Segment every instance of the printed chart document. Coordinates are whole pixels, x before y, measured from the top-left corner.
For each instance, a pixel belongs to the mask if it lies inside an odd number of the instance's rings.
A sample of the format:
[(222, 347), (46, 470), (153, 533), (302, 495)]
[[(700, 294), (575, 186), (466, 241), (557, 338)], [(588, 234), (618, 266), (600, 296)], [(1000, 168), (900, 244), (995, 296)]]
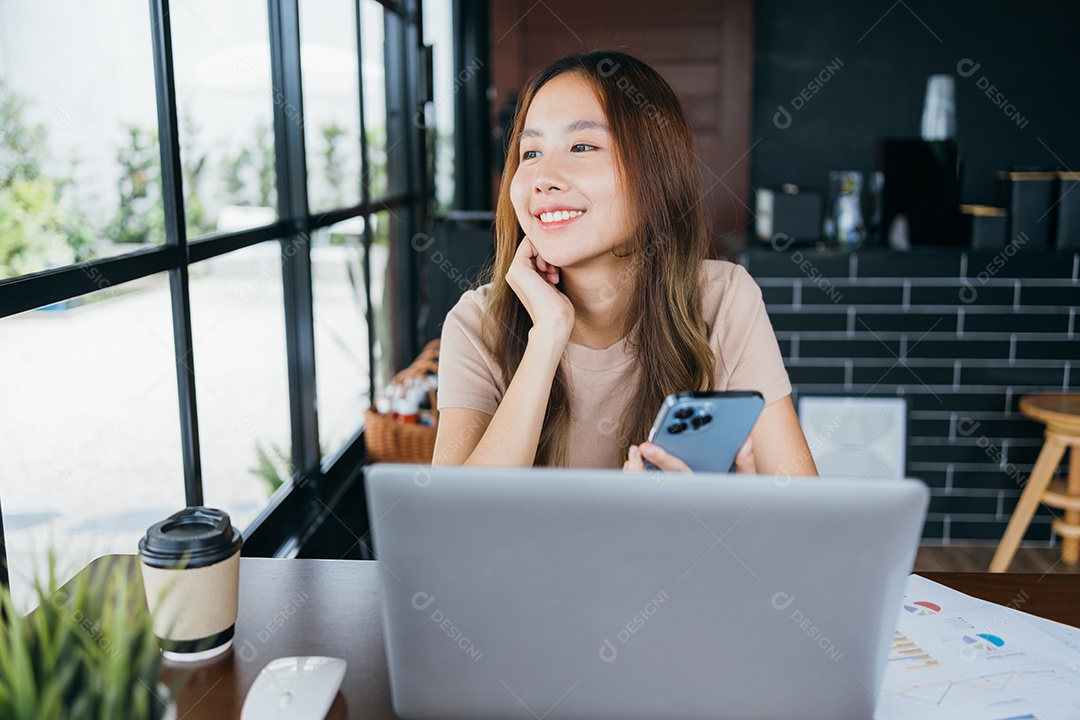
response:
[(1018, 611), (1028, 598), (1021, 592), (1008, 607), (985, 602), (912, 574), (909, 579), (892, 641), (874, 720), (1080, 720), (1080, 631)]

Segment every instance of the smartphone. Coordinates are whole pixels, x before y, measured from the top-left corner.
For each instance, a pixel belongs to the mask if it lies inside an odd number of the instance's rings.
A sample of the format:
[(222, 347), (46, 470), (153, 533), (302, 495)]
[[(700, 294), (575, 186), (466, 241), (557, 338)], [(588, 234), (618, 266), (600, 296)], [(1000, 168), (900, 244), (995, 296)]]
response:
[(647, 439), (682, 460), (694, 471), (726, 473), (732, 471), (736, 457), (750, 433), (764, 405), (764, 397), (756, 391), (727, 391), (723, 392), (680, 392), (666, 397)]

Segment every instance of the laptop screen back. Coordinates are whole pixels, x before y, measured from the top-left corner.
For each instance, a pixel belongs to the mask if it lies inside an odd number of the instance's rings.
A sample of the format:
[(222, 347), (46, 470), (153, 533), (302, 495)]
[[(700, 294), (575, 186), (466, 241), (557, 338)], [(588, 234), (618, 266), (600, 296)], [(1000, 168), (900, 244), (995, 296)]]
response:
[(822, 718), (871, 717), (906, 577), (912, 568), (928, 497), (921, 482), (626, 473), (598, 470), (438, 468), (378, 465), (368, 471), (367, 488), (383, 591), (385, 631), (395, 711), (403, 718)]

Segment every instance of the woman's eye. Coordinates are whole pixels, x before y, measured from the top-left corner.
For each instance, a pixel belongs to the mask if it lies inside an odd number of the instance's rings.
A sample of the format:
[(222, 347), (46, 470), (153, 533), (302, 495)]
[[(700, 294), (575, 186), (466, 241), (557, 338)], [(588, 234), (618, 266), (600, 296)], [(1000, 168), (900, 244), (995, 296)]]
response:
[(572, 146), (571, 151), (574, 152), (585, 152), (596, 148), (597, 147), (584, 143), (579, 143)]
[(533, 159), (539, 155), (538, 151), (532, 150), (528, 150), (523, 152), (522, 159), (525, 160)]

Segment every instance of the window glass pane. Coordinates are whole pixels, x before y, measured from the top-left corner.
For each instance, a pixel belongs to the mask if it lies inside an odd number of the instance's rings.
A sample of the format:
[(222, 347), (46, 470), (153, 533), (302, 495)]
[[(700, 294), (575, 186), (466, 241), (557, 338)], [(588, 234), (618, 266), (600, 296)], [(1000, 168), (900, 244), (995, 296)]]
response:
[(149, 14), (146, 5), (108, 0), (92, 3), (70, 3), (59, 13), (54, 4), (23, 0), (7, 0), (0, 9), (0, 279), (98, 257), (121, 254), (164, 241)]
[(188, 0), (170, 5), (187, 232), (189, 239), (213, 232), (237, 231), (271, 223), (277, 219), (272, 89), (266, 0)]
[(270, 241), (191, 265), (191, 306), (194, 358), (205, 505), (226, 510), (240, 529), (248, 526), (276, 488), (293, 473), (290, 464), (289, 404), (284, 325), (281, 244)]
[[(452, 208), (454, 191), (454, 115), (455, 95), (463, 82), (467, 82), (470, 70), (466, 67), (457, 79), (454, 74), (453, 51), (452, 0), (425, 0), (423, 7), (424, 42), (433, 48), (433, 76), (434, 100), (425, 107), (425, 125), (432, 138), (428, 141), (434, 146), (433, 173), (437, 212), (446, 212)], [(473, 68), (479, 61), (473, 60)]]
[(4, 398), (0, 421), (0, 487), (13, 592), (21, 607), (28, 608), (31, 573), (44, 571), (46, 552), (55, 549), (64, 580), (99, 554), (136, 552), (138, 540), (151, 524), (182, 508), (185, 504), (176, 376), (167, 274), (163, 273), (0, 321), (0, 397)]
[[(332, 455), (362, 426), (365, 409), (371, 405), (368, 349), (369, 343), (364, 278), (363, 217), (357, 217), (317, 231), (312, 238), (312, 258), (315, 347), (320, 442), (325, 456)], [(388, 245), (376, 243), (372, 248), (372, 267), (386, 267)], [(385, 280), (384, 274), (373, 273), (372, 278), (372, 295), (374, 300), (381, 301)], [(379, 232), (378, 217), (373, 231)]]
[(377, 212), (373, 218), (373, 242), (371, 271), (373, 288), (372, 301), (374, 320), (376, 387), (376, 393), (388, 384), (393, 373), (392, 363), (393, 341), (392, 335), (393, 329), (390, 313), (393, 302), (391, 295), (390, 266), (391, 223), (400, 225), (399, 216), (401, 210)]
[(358, 205), (361, 201), (360, 176), (360, 113), (355, 2), (347, 0), (308, 0), (300, 4), (301, 57), (303, 78), (305, 143), (307, 159), (309, 203), (313, 213), (334, 208)]
[(362, 181), (368, 186), (373, 197), (379, 197), (387, 192), (387, 119), (385, 85), (384, 7), (375, 0), (361, 0), (361, 28), (363, 51), (363, 96), (369, 169)]

